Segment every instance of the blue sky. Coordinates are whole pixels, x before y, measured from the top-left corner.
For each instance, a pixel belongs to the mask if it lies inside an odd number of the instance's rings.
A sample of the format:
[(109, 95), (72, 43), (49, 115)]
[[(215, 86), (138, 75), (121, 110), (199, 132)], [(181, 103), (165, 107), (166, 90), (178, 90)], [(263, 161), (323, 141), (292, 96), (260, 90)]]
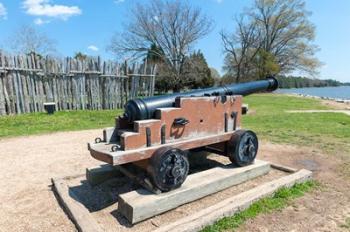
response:
[[(57, 43), (57, 49), (61, 55), (72, 56), (77, 51), (81, 51), (90, 55), (100, 55), (105, 58), (113, 58), (112, 54), (107, 53), (105, 48), (114, 32), (122, 30), (122, 24), (128, 20), (128, 10), (137, 0), (17, 0), (0, 0), (0, 44), (6, 50), (6, 41), (11, 35), (16, 30), (22, 25), (31, 24), (39, 30), (44, 32), (51, 38), (55, 39)], [(316, 38), (315, 42), (320, 48), (317, 57), (325, 64), (320, 70), (320, 78), (330, 78), (350, 82), (350, 0), (306, 0), (307, 9), (313, 13), (310, 19), (316, 26)], [(230, 31), (234, 28), (233, 19), (234, 15), (239, 14), (246, 7), (251, 5), (252, 0), (192, 0), (191, 4), (202, 8), (204, 12), (213, 18), (215, 22), (215, 28), (211, 33), (196, 44), (196, 49), (201, 49), (211, 67), (221, 70), (223, 59), (222, 48), (219, 33), (222, 29)]]

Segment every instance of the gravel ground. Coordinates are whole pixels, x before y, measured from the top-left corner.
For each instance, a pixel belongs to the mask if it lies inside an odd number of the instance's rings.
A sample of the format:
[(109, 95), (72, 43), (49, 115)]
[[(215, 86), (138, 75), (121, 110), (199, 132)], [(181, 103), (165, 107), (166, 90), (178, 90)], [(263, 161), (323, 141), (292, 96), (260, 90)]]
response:
[(0, 184), (0, 231), (74, 231), (75, 227), (67, 217), (58, 204), (51, 187), (51, 177), (60, 177), (84, 172), (85, 168), (99, 163), (92, 158), (90, 158), (86, 143), (93, 140), (102, 130), (90, 130), (88, 131), (56, 133), (48, 135), (38, 136), (20, 137), (0, 140), (1, 155), (0, 172), (1, 179)]
[[(75, 231), (76, 229), (60, 207), (52, 191), (51, 182), (51, 177), (60, 177), (84, 173), (86, 167), (94, 166), (101, 163), (90, 157), (86, 144), (100, 134), (102, 130), (87, 130), (89, 131), (67, 132), (38, 136), (20, 137), (0, 140), (1, 153), (0, 172), (1, 179), (0, 184), (0, 231)], [(346, 219), (350, 217), (350, 180), (340, 167), (344, 167), (343, 160), (323, 154), (317, 150), (310, 148), (305, 148), (267, 143), (262, 143), (259, 159), (268, 160), (294, 167), (313, 169), (316, 179), (323, 184), (322, 188), (296, 200), (293, 204), (285, 209), (266, 215), (261, 215), (245, 224), (240, 230), (244, 231), (339, 231), (347, 229), (345, 223)], [(139, 224), (133, 229), (141, 231), (149, 230), (158, 226), (168, 220), (175, 220), (208, 204), (214, 203), (241, 190), (240, 188), (220, 192), (216, 197), (210, 196), (194, 203), (182, 206), (170, 213), (163, 214), (152, 219), (149, 224)], [(106, 230), (129, 230), (128, 226), (116, 226), (120, 221), (117, 214), (113, 214), (115, 205), (111, 205), (101, 210), (93, 213)], [(245, 184), (253, 186), (262, 180), (259, 179), (254, 182)], [(268, 175), (262, 178), (271, 178)]]

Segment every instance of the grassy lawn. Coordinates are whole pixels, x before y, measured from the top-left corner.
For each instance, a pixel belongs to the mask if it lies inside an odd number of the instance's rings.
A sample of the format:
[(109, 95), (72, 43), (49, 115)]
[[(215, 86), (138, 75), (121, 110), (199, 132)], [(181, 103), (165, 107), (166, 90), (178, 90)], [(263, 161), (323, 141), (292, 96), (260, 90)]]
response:
[[(337, 152), (338, 148), (342, 147), (346, 152), (350, 152), (350, 143), (348, 143), (350, 136), (350, 116), (339, 113), (287, 113), (286, 110), (328, 109), (327, 107), (321, 104), (318, 100), (280, 95), (264, 94), (248, 96), (244, 98), (244, 102), (249, 104), (250, 109), (255, 112), (243, 117), (243, 127), (251, 129), (257, 133), (260, 139), (263, 139), (278, 143), (287, 143), (307, 146), (311, 144), (327, 152)], [(113, 126), (115, 117), (121, 114), (123, 110), (105, 110), (103, 111), (65, 111), (57, 112), (53, 115), (48, 115), (44, 113), (27, 114), (15, 116), (8, 116), (0, 117), (0, 137), (10, 137), (24, 135), (39, 134), (62, 131), (82, 130), (87, 129), (100, 128), (108, 126)]]
[(248, 220), (255, 217), (259, 214), (272, 212), (274, 210), (281, 209), (288, 205), (291, 201), (293, 199), (297, 197), (303, 196), (305, 193), (310, 191), (318, 185), (318, 183), (314, 181), (309, 181), (299, 184), (297, 184), (290, 188), (282, 188), (279, 190), (271, 197), (264, 198), (254, 203), (248, 208), (230, 217), (226, 217), (217, 221), (216, 223), (203, 229), (202, 232), (215, 232), (222, 231), (233, 230), (237, 228), (242, 224)]
[(90, 129), (106, 127), (114, 125), (115, 119), (116, 116), (121, 114), (123, 110), (105, 110), (103, 111), (64, 111), (56, 112), (52, 115), (48, 115), (45, 113), (36, 113), (13, 116), (6, 116), (0, 117), (0, 137), (9, 137), (25, 135), (39, 134), (62, 131), (68, 131)]
[(350, 116), (340, 113), (287, 113), (286, 110), (328, 109), (327, 107), (321, 104), (318, 100), (278, 95), (254, 95), (244, 98), (244, 102), (249, 104), (249, 108), (256, 112), (243, 117), (243, 127), (251, 129), (257, 133), (259, 138), (278, 143), (296, 144), (306, 146), (311, 145), (329, 153), (338, 153), (340, 146), (345, 153), (350, 154), (350, 143), (348, 142), (350, 138)]

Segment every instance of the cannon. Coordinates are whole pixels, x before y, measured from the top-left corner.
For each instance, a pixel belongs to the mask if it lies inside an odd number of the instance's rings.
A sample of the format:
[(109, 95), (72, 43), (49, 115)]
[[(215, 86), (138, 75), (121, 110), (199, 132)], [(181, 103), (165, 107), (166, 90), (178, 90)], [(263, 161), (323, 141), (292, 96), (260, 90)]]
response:
[[(242, 130), (241, 125), (241, 117), (247, 110), (242, 104), (242, 96), (265, 91), (269, 92), (278, 89), (278, 81), (273, 77), (269, 77), (264, 80), (196, 90), (188, 92), (131, 100), (126, 103), (124, 115), (117, 117), (115, 127), (104, 129), (102, 138), (96, 138), (94, 142), (87, 145), (90, 153), (95, 159), (105, 162), (118, 168), (125, 174), (132, 178), (148, 189), (154, 192), (166, 192), (181, 186), (186, 179), (189, 171), (188, 155), (195, 155), (190, 151), (207, 151), (228, 157), (230, 161), (238, 166), (245, 166), (253, 163), (258, 151), (258, 138), (252, 130)], [(146, 175), (140, 177), (132, 173), (130, 166), (135, 167), (139, 170), (143, 170)]]

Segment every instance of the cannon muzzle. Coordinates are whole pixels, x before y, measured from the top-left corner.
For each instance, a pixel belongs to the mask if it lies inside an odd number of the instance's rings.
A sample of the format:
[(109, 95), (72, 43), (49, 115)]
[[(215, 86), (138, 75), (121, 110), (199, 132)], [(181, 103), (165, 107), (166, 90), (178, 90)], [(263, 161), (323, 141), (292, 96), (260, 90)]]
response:
[(176, 93), (168, 95), (157, 96), (146, 98), (129, 100), (125, 106), (125, 110), (124, 117), (130, 122), (137, 120), (150, 119), (154, 117), (154, 114), (157, 108), (173, 107), (175, 103), (175, 99), (178, 97), (186, 97), (195, 96), (195, 97), (211, 95), (213, 96), (230, 95), (240, 95), (245, 96), (253, 93), (266, 91), (269, 92), (276, 90), (278, 87), (278, 81), (273, 77), (269, 77), (265, 80), (258, 81), (222, 86), (196, 90), (182, 93)]

